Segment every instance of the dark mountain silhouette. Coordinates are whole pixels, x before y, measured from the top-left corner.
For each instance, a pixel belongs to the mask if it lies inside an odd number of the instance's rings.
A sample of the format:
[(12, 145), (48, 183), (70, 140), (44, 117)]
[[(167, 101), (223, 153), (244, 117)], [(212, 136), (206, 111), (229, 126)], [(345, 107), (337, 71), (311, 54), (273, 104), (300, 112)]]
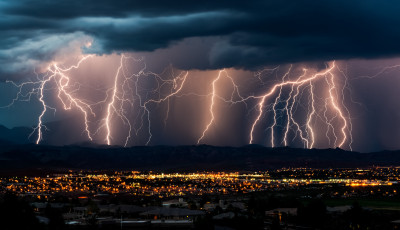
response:
[(0, 139), (3, 143), (4, 142), (21, 144), (25, 144), (30, 143), (34, 140), (31, 138), (29, 138), (29, 135), (34, 131), (30, 128), (26, 127), (17, 127), (10, 129), (4, 126), (0, 125)]
[(337, 168), (381, 166), (395, 166), (400, 165), (400, 151), (385, 151), (373, 153), (362, 153), (346, 151), (339, 149), (298, 149), (285, 147), (281, 148), (270, 148), (254, 145), (239, 147), (218, 147), (205, 145), (195, 146), (157, 146), (145, 147), (141, 146), (128, 148), (101, 146), (94, 147), (68, 146), (61, 147), (29, 144), (25, 145), (17, 145), (2, 143), (0, 153), (0, 172), (6, 172), (24, 170), (54, 170), (77, 169), (110, 170), (133, 170), (174, 171), (254, 171), (287, 167)]
[[(45, 127), (42, 131), (43, 137), (42, 144), (53, 145), (58, 145), (60, 146), (65, 144), (69, 145), (75, 143), (85, 143), (81, 141), (87, 138), (85, 133), (80, 130), (74, 130), (70, 124), (78, 124), (79, 128), (84, 125), (79, 123), (83, 120), (78, 117), (70, 117), (65, 119), (51, 122), (45, 123)], [(24, 144), (35, 143), (37, 136), (37, 134), (32, 127), (17, 127), (10, 129), (4, 126), (0, 125), (0, 140), (4, 142), (5, 141), (11, 143), (20, 144)]]

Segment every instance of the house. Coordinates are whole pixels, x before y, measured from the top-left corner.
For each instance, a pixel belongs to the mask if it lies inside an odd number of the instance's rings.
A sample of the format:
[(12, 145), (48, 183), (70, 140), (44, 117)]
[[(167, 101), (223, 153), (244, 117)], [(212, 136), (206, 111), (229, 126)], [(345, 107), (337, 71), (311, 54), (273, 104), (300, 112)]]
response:
[(393, 229), (400, 229), (400, 220), (394, 220), (396, 221), (391, 221), (391, 223), (393, 227)]
[(57, 203), (39, 202), (34, 202), (30, 204), (33, 208), (35, 212), (44, 212), (47, 206), (48, 206), (55, 209), (63, 209), (65, 207), (69, 206), (69, 204), (61, 203)]
[(276, 215), (281, 216), (283, 214), (294, 216), (297, 216), (297, 208), (275, 208), (277, 209), (270, 210), (265, 212), (265, 215), (268, 216), (274, 216)]
[(226, 212), (228, 213), (223, 213), (213, 216), (212, 219), (215, 220), (231, 219), (233, 219), (235, 217), (235, 213), (231, 212)]
[(203, 205), (203, 209), (207, 211), (212, 211), (218, 206), (219, 206), (218, 204), (214, 203), (207, 202), (207, 203)]
[(241, 202), (233, 202), (229, 204), (233, 206), (232, 207), (242, 210), (246, 210), (246, 206), (245, 203)]
[(153, 210), (158, 208), (160, 207), (145, 207), (134, 205), (119, 205), (111, 204), (109, 205), (99, 205), (99, 212), (102, 213), (111, 213), (116, 214), (116, 213), (133, 216), (137, 215), (140, 213), (147, 211)]
[(203, 211), (186, 209), (180, 208), (163, 208), (165, 207), (141, 213), (139, 214), (142, 216), (146, 216), (147, 219), (151, 219), (158, 220), (156, 219), (171, 220), (192, 220), (198, 217), (206, 214)]
[(347, 211), (351, 209), (353, 207), (349, 205), (346, 205), (344, 206), (328, 207), (326, 208), (327, 212), (334, 213), (342, 213)]
[(162, 204), (163, 207), (188, 207), (188, 203), (183, 200), (183, 198), (179, 198), (179, 199), (170, 200), (168, 201), (164, 201)]
[(43, 224), (48, 225), (50, 221), (49, 220), (47, 217), (40, 216), (36, 216), (37, 220), (38, 218), (39, 223)]

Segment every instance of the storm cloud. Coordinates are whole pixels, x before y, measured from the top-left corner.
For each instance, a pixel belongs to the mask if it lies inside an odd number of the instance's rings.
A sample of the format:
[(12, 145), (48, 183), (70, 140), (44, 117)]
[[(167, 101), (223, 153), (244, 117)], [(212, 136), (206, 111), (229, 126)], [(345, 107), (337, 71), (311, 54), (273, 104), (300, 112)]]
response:
[[(177, 49), (183, 57), (171, 59), (177, 63), (172, 64), (185, 69), (215, 69), (225, 67), (252, 69), (265, 65), (311, 61), (325, 61), (336, 59), (395, 57), (400, 54), (400, 46), (396, 44), (400, 39), (400, 16), (400, 2), (393, 0), (384, 1), (372, 0), (368, 1), (362, 0), (348, 1), (344, 0), (326, 1), (303, 0), (295, 1), (283, 0), (267, 1), (127, 1), (90, 0), (84, 1), (75, 1), (71, 0), (51, 1), (30, 0), (12, 1), (1, 0), (0, 5), (0, 80), (29, 71), (41, 63), (51, 61), (63, 48), (75, 46), (82, 47), (84, 53), (106, 54), (124, 52), (157, 52), (162, 49)], [(186, 41), (202, 43), (203, 50), (199, 51), (181, 48), (187, 46)], [(89, 37), (93, 44), (89, 47), (83, 46)], [(199, 62), (199, 55), (204, 60)]]

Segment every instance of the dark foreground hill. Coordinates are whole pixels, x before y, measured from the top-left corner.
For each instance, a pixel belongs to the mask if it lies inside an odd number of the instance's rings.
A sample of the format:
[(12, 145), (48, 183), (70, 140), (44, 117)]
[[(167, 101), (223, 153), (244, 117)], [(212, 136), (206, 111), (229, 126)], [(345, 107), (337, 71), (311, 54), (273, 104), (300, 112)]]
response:
[(0, 145), (0, 172), (4, 173), (8, 172), (23, 171), (46, 170), (85, 169), (104, 170), (138, 170), (169, 171), (203, 171), (207, 170), (220, 171), (254, 171), (287, 167), (339, 168), (354, 167), (387, 166), (400, 166), (400, 151), (387, 151), (372, 153), (362, 153), (345, 151), (340, 149), (317, 149), (269, 148), (251, 145), (242, 147), (217, 147), (204, 145), (198, 146), (163, 146), (123, 148), (113, 147), (93, 147), (67, 146), (63, 147), (34, 145), (15, 145), (4, 143)]

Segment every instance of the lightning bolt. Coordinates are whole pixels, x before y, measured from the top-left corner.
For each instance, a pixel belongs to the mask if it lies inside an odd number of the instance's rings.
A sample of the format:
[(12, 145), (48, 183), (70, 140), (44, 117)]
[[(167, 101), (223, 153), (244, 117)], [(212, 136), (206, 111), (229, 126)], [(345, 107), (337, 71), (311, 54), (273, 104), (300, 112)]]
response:
[[(344, 100), (344, 89), (347, 83), (347, 79), (341, 91), (342, 95), (340, 98), (335, 80), (336, 76), (333, 72), (337, 67), (334, 61), (326, 70), (313, 74), (308, 74), (308, 69), (303, 69), (303, 73), (299, 76), (290, 76), (292, 71), (292, 66), (283, 74), (280, 83), (273, 84), (267, 92), (258, 96), (250, 96), (244, 97), (240, 94), (238, 85), (235, 82), (228, 74), (226, 70), (221, 70), (211, 84), (211, 98), (208, 110), (210, 115), (210, 119), (203, 130), (202, 134), (197, 141), (199, 145), (204, 139), (211, 126), (215, 123), (216, 117), (215, 111), (216, 103), (218, 99), (226, 103), (234, 104), (239, 103), (247, 103), (248, 100), (259, 100), (256, 106), (257, 114), (251, 126), (249, 138), (249, 143), (253, 145), (256, 126), (260, 123), (263, 118), (265, 113), (272, 112), (272, 124), (266, 128), (270, 131), (270, 146), (276, 147), (276, 135), (275, 131), (278, 127), (278, 119), (285, 115), (286, 123), (283, 130), (283, 138), (282, 142), (284, 146), (289, 146), (289, 133), (292, 129), (294, 133), (293, 140), (299, 137), (305, 148), (313, 148), (315, 144), (315, 137), (317, 132), (314, 127), (317, 116), (319, 120), (324, 122), (327, 128), (327, 137), (329, 142), (331, 141), (330, 132), (335, 139), (334, 146), (343, 147), (347, 141), (351, 150), (352, 136), (351, 134), (352, 128), (349, 111), (345, 105)], [(316, 100), (315, 83), (325, 79), (327, 96), (324, 100), (324, 104), (321, 108), (325, 108), (324, 113), (320, 115), (317, 109), (318, 104)], [(306, 90), (309, 95), (308, 109), (305, 121), (302, 125), (295, 117), (296, 109), (300, 104)], [(218, 94), (218, 84), (224, 76), (230, 80), (233, 87), (231, 98), (226, 99)], [(278, 70), (278, 68), (266, 69), (255, 73), (256, 77), (260, 80), (263, 86), (271, 85), (260, 78), (265, 71), (269, 73)], [(336, 123), (341, 123), (340, 132), (335, 129)], [(267, 106), (265, 103), (273, 97), (273, 102)], [(285, 89), (289, 89), (288, 96), (284, 96)], [(278, 108), (281, 103), (285, 104), (283, 108)], [(338, 142), (339, 134), (342, 139)], [(237, 100), (234, 99), (234, 95), (237, 95)]]
[[(252, 124), (249, 137), (250, 141), (249, 142), (250, 144), (254, 143), (254, 135), (255, 129), (261, 120), (264, 114), (265, 102), (276, 93), (277, 95), (272, 105), (273, 119), (273, 123), (269, 128), (271, 131), (271, 146), (275, 147), (275, 136), (273, 131), (277, 123), (277, 105), (281, 100), (283, 87), (290, 87), (289, 97), (285, 101), (286, 101), (284, 109), (286, 112), (286, 123), (283, 141), (284, 145), (288, 145), (288, 133), (292, 123), (295, 128), (295, 133), (299, 133), (300, 138), (307, 148), (312, 148), (315, 143), (315, 138), (316, 132), (312, 125), (312, 122), (316, 113), (316, 104), (314, 88), (314, 83), (320, 79), (325, 79), (326, 82), (328, 95), (325, 101), (325, 108), (324, 115), (327, 128), (327, 136), (329, 139), (329, 130), (331, 130), (335, 139), (334, 145), (338, 147), (343, 147), (350, 137), (352, 141), (351, 133), (351, 121), (349, 118), (349, 112), (343, 102), (344, 98), (339, 96), (335, 80), (335, 74), (333, 73), (336, 68), (335, 62), (332, 62), (329, 67), (325, 71), (319, 72), (310, 76), (306, 76), (306, 71), (305, 69), (304, 74), (293, 80), (287, 80), (288, 72), (283, 76), (281, 82), (272, 86), (272, 88), (264, 95), (252, 97), (259, 100), (257, 107), (258, 114)], [(309, 86), (309, 91), (311, 99), (308, 113), (306, 117), (305, 127), (304, 131), (308, 134), (304, 134), (302, 126), (294, 119), (293, 110), (294, 106), (299, 104), (299, 96), (301, 89), (305, 86)], [(333, 120), (340, 120), (341, 124), (340, 132), (341, 134), (341, 140), (337, 143), (339, 133), (335, 130)], [(328, 111), (334, 115), (328, 118)], [(341, 99), (341, 103), (337, 102)], [(349, 144), (351, 146), (351, 140)]]
[[(112, 92), (111, 99), (107, 105), (106, 116), (104, 120), (104, 124), (99, 128), (105, 127), (106, 131), (106, 136), (105, 140), (108, 146), (112, 144), (112, 127), (115, 122), (113, 122), (114, 116), (118, 117), (120, 121), (127, 126), (128, 132), (127, 136), (125, 138), (124, 146), (127, 146), (132, 134), (133, 128), (136, 135), (136, 137), (144, 125), (144, 119), (147, 118), (148, 129), (148, 138), (146, 142), (146, 146), (150, 143), (152, 136), (151, 127), (152, 129), (151, 118), (151, 109), (148, 107), (152, 104), (160, 104), (167, 101), (168, 103), (170, 98), (177, 95), (182, 89), (189, 73), (188, 71), (182, 71), (177, 77), (173, 77), (173, 79), (163, 79), (160, 75), (153, 72), (146, 72), (146, 63), (137, 73), (127, 74), (128, 71), (125, 62), (128, 60), (132, 60), (135, 62), (142, 62), (142, 59), (136, 59), (122, 54), (121, 57), (119, 66), (114, 77), (114, 85), (112, 88)], [(139, 84), (139, 78), (148, 79), (152, 79), (156, 81), (154, 88), (146, 92), (146, 95), (141, 95), (141, 91), (143, 87)], [(138, 114), (141, 114), (132, 123), (128, 113), (128, 106), (136, 109)], [(164, 96), (161, 96), (163, 89), (166, 85), (171, 86), (168, 94)], [(149, 94), (159, 95), (155, 98), (151, 98)], [(168, 110), (167, 112), (166, 118), (168, 115)], [(139, 124), (138, 128), (136, 124)]]
[[(6, 82), (13, 84), (18, 90), (17, 95), (7, 107), (12, 106), (17, 101), (30, 101), (32, 96), (36, 95), (42, 106), (42, 110), (38, 118), (38, 123), (34, 128), (30, 136), (37, 132), (37, 138), (35, 142), (38, 145), (43, 138), (43, 128), (48, 129), (43, 123), (43, 118), (49, 108), (50, 109), (56, 112), (56, 109), (47, 104), (45, 98), (45, 92), (52, 82), (56, 85), (57, 94), (65, 110), (71, 110), (73, 105), (82, 112), (84, 118), (85, 130), (89, 139), (92, 140), (91, 131), (90, 133), (89, 127), (88, 114), (95, 116), (92, 110), (91, 105), (76, 97), (73, 93), (79, 90), (79, 84), (70, 85), (70, 79), (66, 73), (67, 73), (73, 69), (78, 69), (82, 62), (83, 62), (94, 55), (88, 55), (81, 58), (78, 63), (68, 68), (63, 68), (58, 66), (56, 62), (49, 65), (45, 74), (41, 78), (37, 73), (35, 81), (28, 81), (20, 84), (10, 81)], [(29, 89), (27, 93), (23, 93), (28, 89)]]
[[(277, 124), (277, 110), (276, 108), (280, 100), (282, 93), (283, 86), (280, 86), (278, 95), (275, 99), (274, 104), (273, 102), (272, 109), (274, 114), (273, 118), (273, 122), (272, 126), (267, 129), (270, 129), (271, 131), (271, 146), (274, 147), (275, 147), (274, 142), (274, 129)], [(291, 65), (287, 72), (284, 74), (282, 78), (282, 82), (284, 82), (288, 75), (289, 75), (292, 68), (292, 65)], [(288, 98), (286, 105), (287, 105), (289, 100)], [(287, 108), (287, 106), (286, 106), (286, 111), (288, 111)], [(286, 138), (285, 141), (286, 143)]]
[[(114, 84), (112, 98), (110, 103), (108, 104), (107, 109), (107, 114), (105, 120), (105, 124), (107, 131), (106, 137), (106, 141), (107, 145), (111, 145), (111, 127), (110, 123), (111, 118), (114, 113), (117, 113), (120, 118), (124, 121), (128, 121), (129, 126), (131, 126), (128, 119), (127, 119), (122, 110), (121, 112), (117, 110), (115, 105), (117, 100), (123, 101), (124, 99), (123, 97), (119, 98), (117, 94), (118, 90), (118, 82), (120, 73), (123, 66), (124, 55), (121, 55), (120, 65), (118, 69), (117, 70), (114, 80)], [(129, 134), (127, 138), (128, 140), (130, 135)]]
[[(284, 109), (285, 111), (286, 109), (287, 122), (283, 141), (285, 146), (288, 146), (288, 136), (290, 128), (294, 125), (296, 129), (295, 130), (295, 134), (299, 133), (299, 136), (307, 148), (309, 141), (304, 137), (303, 132), (298, 122), (297, 123), (293, 116), (294, 112), (293, 109), (298, 97), (300, 93), (300, 87), (304, 84), (300, 84), (296, 86), (296, 92), (293, 96), (294, 88), (295, 84), (292, 84), (288, 99), (286, 101), (286, 105)], [(306, 75), (307, 71), (307, 69), (303, 69), (303, 75), (302, 75), (297, 79), (300, 80)], [(314, 111), (314, 107), (309, 117), (310, 121), (311, 120), (313, 111)], [(311, 90), (312, 99), (313, 98), (313, 94)], [(312, 86), (312, 84), (310, 81), (310, 85)], [(312, 128), (310, 131), (311, 131), (312, 134)]]
[[(151, 99), (145, 102), (143, 106), (145, 109), (147, 113), (148, 122), (149, 126), (148, 129), (149, 137), (146, 143), (147, 146), (151, 140), (152, 135), (151, 131), (150, 112), (149, 107), (148, 109), (149, 104), (154, 103), (159, 104), (163, 102), (168, 101), (171, 97), (175, 96), (182, 90), (189, 73), (188, 71), (185, 71), (172, 80), (174, 90), (171, 90), (171, 92), (165, 96), (158, 99)], [(168, 116), (169, 109), (169, 105), (168, 103), (168, 108), (166, 117)], [(181, 83), (179, 84), (176, 82), (180, 81)], [(165, 117), (164, 122), (165, 122), (167, 118), (166, 119)], [(179, 76), (182, 75), (184, 76)]]
[[(166, 125), (170, 109), (170, 100), (174, 97), (180, 97), (192, 95), (210, 98), (208, 109), (209, 118), (197, 140), (197, 144), (203, 143), (212, 127), (217, 121), (216, 109), (218, 105), (218, 101), (232, 105), (242, 103), (247, 106), (251, 99), (254, 106), (251, 111), (255, 113), (255, 117), (251, 121), (249, 135), (249, 144), (255, 143), (256, 128), (271, 114), (272, 123), (265, 129), (270, 137), (268, 143), (273, 147), (281, 145), (288, 146), (291, 142), (298, 140), (307, 148), (313, 148), (320, 137), (321, 130), (326, 130), (325, 135), (330, 143), (337, 147), (342, 147), (347, 144), (351, 148), (352, 140), (352, 126), (349, 109), (345, 106), (344, 90), (348, 88), (348, 79), (344, 72), (333, 61), (321, 72), (313, 72), (306, 69), (298, 76), (294, 74), (291, 65), (278, 82), (264, 81), (262, 75), (272, 73), (278, 73), (279, 67), (262, 70), (254, 74), (261, 83), (261, 93), (244, 97), (239, 90), (239, 86), (225, 69), (218, 71), (218, 75), (213, 77), (210, 85), (211, 91), (203, 95), (192, 93), (183, 93), (190, 71), (181, 71), (176, 75), (173, 70), (168, 78), (164, 77), (165, 73), (157, 74), (146, 70), (146, 64), (143, 59), (136, 59), (121, 53), (119, 65), (113, 77), (113, 82), (111, 87), (107, 89), (104, 100), (96, 102), (90, 102), (77, 96), (81, 88), (81, 84), (69, 77), (71, 70), (80, 68), (81, 64), (94, 55), (83, 56), (76, 64), (66, 68), (60, 67), (59, 63), (51, 63), (43, 75), (36, 74), (36, 80), (18, 84), (8, 81), (18, 89), (17, 95), (8, 106), (12, 105), (17, 101), (30, 101), (32, 96), (36, 96), (42, 107), (41, 112), (38, 117), (38, 121), (31, 134), (37, 133), (36, 145), (43, 140), (43, 129), (47, 128), (42, 121), (49, 110), (56, 112), (56, 108), (47, 103), (46, 96), (46, 91), (54, 90), (61, 105), (64, 110), (70, 110), (74, 109), (82, 114), (84, 125), (83, 131), (89, 140), (94, 141), (100, 134), (102, 141), (109, 145), (117, 143), (113, 135), (124, 136), (123, 146), (127, 146), (134, 137), (145, 137), (146, 145), (150, 143), (153, 136), (152, 131), (152, 106), (166, 103), (167, 108), (164, 120), (164, 127)], [(221, 83), (223, 79), (228, 80), (233, 88), (229, 96), (222, 96), (220, 92)], [(340, 85), (336, 74), (337, 70), (345, 77), (344, 84)], [(96, 131), (92, 132), (94, 122), (99, 122)], [(99, 117), (97, 106), (101, 106), (103, 114)], [(325, 87), (324, 93), (321, 97), (320, 86)], [(120, 124), (124, 125), (124, 132), (118, 130)], [(141, 135), (141, 130), (147, 127), (145, 135)], [(131, 66), (139, 67), (137, 71), (133, 71)], [(147, 81), (152, 83), (142, 85), (141, 81)], [(277, 130), (282, 127), (282, 137)], [(300, 113), (301, 109), (306, 110), (305, 114)], [(298, 119), (299, 114), (303, 117)], [(319, 126), (322, 122), (324, 127)]]
[[(225, 69), (219, 71), (217, 76), (212, 82), (212, 84), (211, 101), (209, 108), (210, 119), (208, 123), (205, 127), (202, 133), (202, 134), (197, 141), (197, 144), (201, 144), (199, 143), (204, 139), (206, 134), (209, 130), (211, 126), (215, 121), (215, 114), (214, 112), (215, 102), (217, 98), (232, 104), (240, 102), (245, 102), (245, 100), (241, 95), (239, 91), (239, 87)], [(217, 83), (220, 81), (223, 76), (227, 78), (231, 83), (233, 87), (233, 90), (230, 99), (226, 99), (218, 95), (217, 90)], [(237, 95), (241, 100), (237, 101), (233, 100), (235, 95)]]

